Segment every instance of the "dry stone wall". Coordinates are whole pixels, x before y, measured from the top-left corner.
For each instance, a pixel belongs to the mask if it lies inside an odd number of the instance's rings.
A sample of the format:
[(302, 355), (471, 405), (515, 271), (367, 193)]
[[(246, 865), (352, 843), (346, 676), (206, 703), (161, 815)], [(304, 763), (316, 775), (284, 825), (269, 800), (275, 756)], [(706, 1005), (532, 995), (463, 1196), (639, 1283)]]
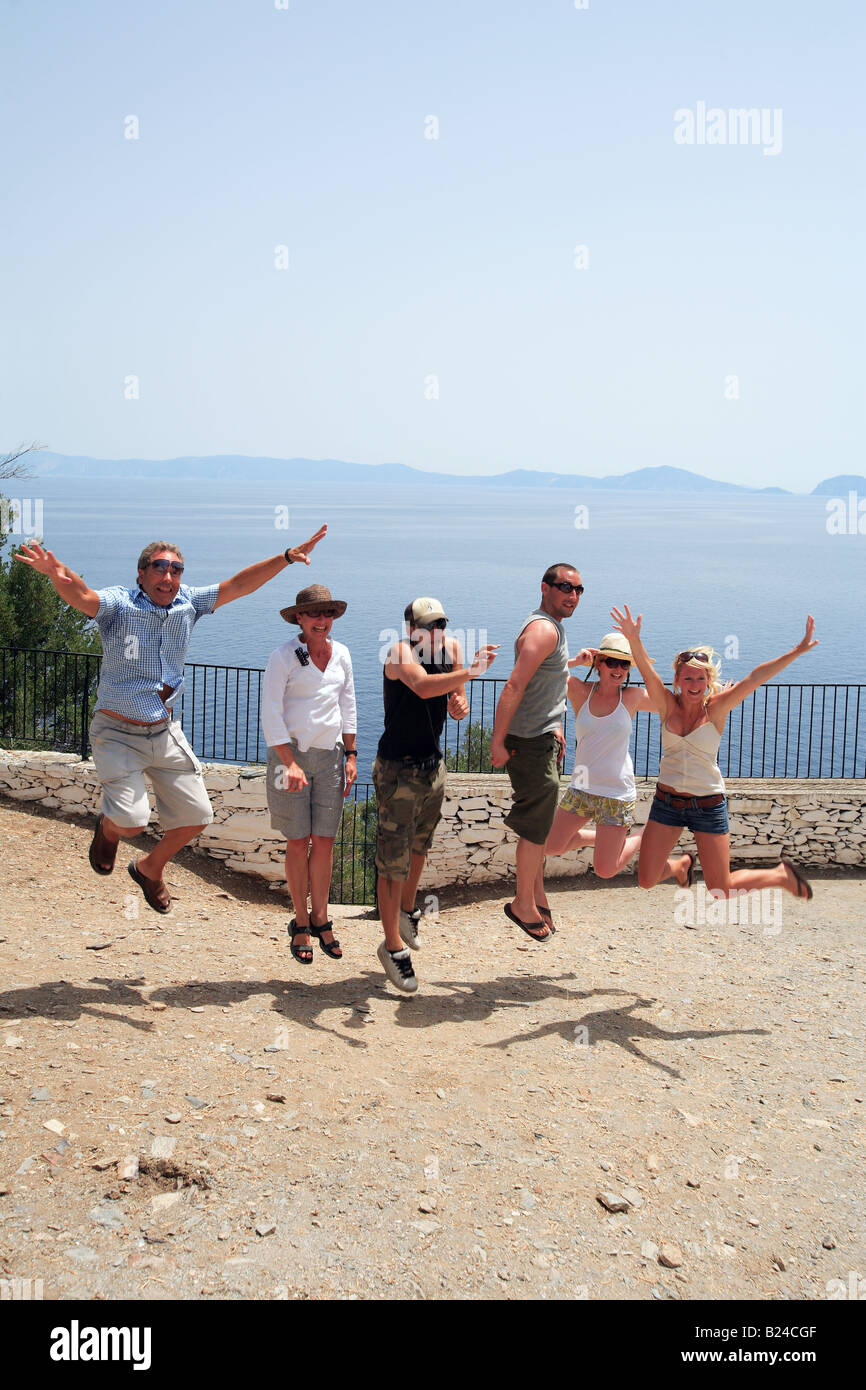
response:
[[(866, 865), (866, 782), (862, 780), (731, 780), (728, 784), (732, 860), (738, 865), (777, 861), (781, 852), (810, 867)], [(450, 775), (440, 824), (426, 866), (421, 887), (484, 883), (508, 878), (514, 869), (515, 838), (503, 822), (511, 802), (510, 786), (505, 775)], [(195, 843), (199, 850), (224, 861), (229, 868), (262, 877), (276, 887), (284, 882), (284, 839), (271, 829), (266, 806), (264, 768), (206, 763), (203, 773), (216, 818)], [(0, 794), (22, 802), (37, 802), (59, 814), (97, 813), (100, 803), (99, 786), (92, 763), (72, 754), (0, 750)], [(584, 872), (592, 865), (590, 848), (547, 861), (547, 875), (554, 877)], [(651, 783), (638, 783), (637, 825), (645, 821), (653, 791)], [(149, 830), (160, 832), (154, 813)], [(679, 845), (686, 849), (691, 840), (684, 834)]]

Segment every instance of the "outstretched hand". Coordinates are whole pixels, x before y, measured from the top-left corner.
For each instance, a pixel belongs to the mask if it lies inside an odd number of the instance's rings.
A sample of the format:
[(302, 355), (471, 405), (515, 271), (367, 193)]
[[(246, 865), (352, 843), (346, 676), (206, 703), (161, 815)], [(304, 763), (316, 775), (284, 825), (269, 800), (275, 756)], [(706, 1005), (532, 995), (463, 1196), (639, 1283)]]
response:
[(614, 627), (624, 635), (629, 641), (633, 638), (640, 638), (642, 614), (633, 619), (628, 606), (626, 603), (623, 614), (616, 606), (611, 609), (611, 615), (614, 620)]
[(72, 577), (50, 550), (44, 550), (37, 542), (33, 542), (29, 545), (22, 545), (20, 549), (14, 553), (14, 557), (41, 573), (52, 577), (62, 583), (72, 583)]
[(796, 651), (801, 654), (811, 649), (818, 644), (818, 640), (813, 640), (813, 635), (815, 627), (815, 623), (813, 618), (810, 614), (807, 618), (805, 634), (802, 640), (797, 644)]
[(309, 554), (316, 545), (325, 535), (327, 531), (327, 524), (323, 524), (311, 538), (298, 546), (290, 547), (288, 553), (293, 563), (301, 562), (310, 565)]
[(496, 658), (496, 654), (499, 649), (499, 644), (488, 644), (478, 649), (468, 671), (469, 679), (475, 679), (482, 676)]

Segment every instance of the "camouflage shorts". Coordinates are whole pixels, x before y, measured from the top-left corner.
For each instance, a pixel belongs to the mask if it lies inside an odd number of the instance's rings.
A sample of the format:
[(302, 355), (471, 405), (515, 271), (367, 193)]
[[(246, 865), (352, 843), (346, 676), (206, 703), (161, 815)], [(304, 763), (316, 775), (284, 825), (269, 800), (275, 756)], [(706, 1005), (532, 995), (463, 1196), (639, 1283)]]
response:
[(423, 771), (401, 762), (376, 757), (372, 772), (377, 799), (378, 823), (375, 863), (381, 876), (392, 881), (408, 879), (411, 854), (427, 855), (440, 817), (446, 778), (444, 762), (440, 760), (436, 768)]

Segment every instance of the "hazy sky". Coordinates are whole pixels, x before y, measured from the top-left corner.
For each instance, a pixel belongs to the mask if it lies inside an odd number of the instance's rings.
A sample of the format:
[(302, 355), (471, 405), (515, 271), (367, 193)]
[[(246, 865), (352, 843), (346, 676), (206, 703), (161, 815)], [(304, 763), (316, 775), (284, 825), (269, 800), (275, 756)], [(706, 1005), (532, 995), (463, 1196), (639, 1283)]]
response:
[[(3, 87), (1, 450), (34, 438), (57, 452), (113, 457), (232, 453), (396, 461), (439, 471), (491, 473), (517, 467), (602, 474), (667, 463), (733, 481), (806, 490), (831, 473), (863, 472), (863, 17), (856, 3), (791, 4), (789, 0), (590, 0), (585, 10), (568, 0), (286, 0), (82, 0), (75, 4), (0, 0), (4, 36)], [(766, 112), (750, 143), (717, 143), (739, 133), (738, 108)]]

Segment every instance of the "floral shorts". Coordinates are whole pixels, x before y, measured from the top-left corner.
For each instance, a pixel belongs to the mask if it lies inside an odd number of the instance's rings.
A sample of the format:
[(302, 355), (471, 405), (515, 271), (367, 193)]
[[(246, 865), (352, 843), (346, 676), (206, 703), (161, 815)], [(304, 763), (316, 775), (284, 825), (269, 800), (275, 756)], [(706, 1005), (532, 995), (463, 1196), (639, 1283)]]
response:
[(563, 796), (559, 804), (559, 808), (582, 817), (586, 817), (601, 825), (608, 826), (630, 827), (634, 818), (636, 800), (623, 800), (598, 795), (574, 788), (569, 788)]

